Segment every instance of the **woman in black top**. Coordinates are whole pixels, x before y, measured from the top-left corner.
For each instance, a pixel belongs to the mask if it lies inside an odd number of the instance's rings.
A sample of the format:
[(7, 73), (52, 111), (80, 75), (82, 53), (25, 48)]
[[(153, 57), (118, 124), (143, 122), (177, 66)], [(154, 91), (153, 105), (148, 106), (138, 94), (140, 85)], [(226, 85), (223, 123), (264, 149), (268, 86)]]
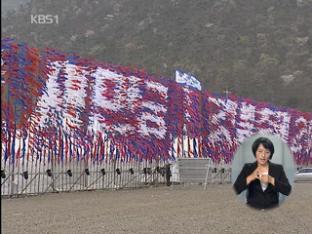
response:
[(276, 164), (269, 161), (272, 157), (274, 153), (274, 145), (269, 139), (264, 137), (259, 137), (261, 138), (256, 139), (252, 146), (252, 150), (256, 160), (254, 163), (246, 163), (243, 168), (236, 180), (234, 184), (234, 187), (236, 194), (239, 194), (247, 188), (247, 204), (255, 208), (262, 209), (276, 207), (279, 203), (279, 193), (281, 193), (288, 196), (291, 191), (291, 187), (283, 169), (282, 165)]

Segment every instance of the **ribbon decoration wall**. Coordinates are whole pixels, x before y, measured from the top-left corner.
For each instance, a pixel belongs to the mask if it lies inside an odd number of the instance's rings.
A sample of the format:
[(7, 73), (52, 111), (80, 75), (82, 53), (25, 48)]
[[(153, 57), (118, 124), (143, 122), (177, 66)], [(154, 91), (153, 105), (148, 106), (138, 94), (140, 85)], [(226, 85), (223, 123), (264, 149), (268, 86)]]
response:
[(41, 51), (10, 39), (4, 39), (1, 46), (2, 54), (2, 71), (1, 76), (2, 106), (2, 151), (3, 159), (12, 162), (16, 159), (33, 157), (56, 158), (60, 161), (90, 159), (95, 160), (110, 160), (115, 157), (121, 157), (127, 160), (157, 159), (166, 160), (172, 157), (181, 157), (182, 138), (188, 136), (188, 141), (183, 143), (193, 145), (185, 149), (191, 151), (184, 155), (191, 157), (209, 157), (216, 161), (224, 160), (230, 162), (237, 147), (248, 137), (258, 132), (264, 132), (279, 135), (290, 147), (298, 164), (312, 163), (312, 113), (305, 113), (290, 109), (277, 108), (268, 103), (258, 103), (251, 100), (233, 96), (225, 97), (184, 87), (172, 81), (154, 77), (141, 70), (97, 62), (83, 59), (76, 55), (64, 53), (51, 49)]
[[(139, 70), (131, 70), (127, 68), (84, 60), (72, 54), (67, 54), (48, 49), (34, 57), (40, 61), (40, 65), (46, 68), (45, 73), (35, 74), (25, 74), (25, 68), (19, 64), (32, 62), (28, 55), (33, 53), (33, 49), (24, 44), (19, 44), (12, 40), (3, 40), (3, 53), (16, 57), (12, 59), (2, 58), (4, 62), (3, 69), (6, 73), (2, 83), (2, 88), (10, 92), (2, 101), (4, 114), (2, 119), (3, 127), (3, 138), (11, 137), (2, 146), (2, 150), (13, 159), (16, 155), (9, 151), (17, 146), (12, 147), (12, 143), (21, 141), (21, 137), (16, 137), (17, 133), (24, 129), (27, 133), (26, 140), (26, 150), (31, 155), (47, 151), (62, 160), (91, 158), (95, 160), (98, 149), (105, 146), (104, 142), (109, 138), (110, 143), (108, 153), (105, 157), (101, 154), (101, 159), (110, 157), (117, 152), (122, 158), (131, 155), (137, 159), (156, 158), (166, 159), (171, 149), (168, 128), (169, 123), (174, 122), (168, 114), (168, 81), (154, 78)], [(32, 98), (32, 103), (37, 103), (31, 107), (31, 113), (17, 113), (12, 109), (26, 109), (27, 104), (12, 102), (12, 96), (23, 100), (23, 95), (28, 95)], [(44, 85), (33, 87), (31, 79), (44, 80)], [(38, 89), (38, 96), (29, 94), (29, 87)], [(23, 117), (23, 122), (15, 117), (20, 115)], [(175, 85), (170, 89), (174, 93)]]
[(221, 97), (217, 95), (213, 95), (207, 92), (205, 95), (205, 103), (204, 119), (208, 119), (206, 126), (207, 137), (203, 145), (205, 154), (217, 161), (222, 159), (226, 162), (230, 162), (238, 146), (247, 138), (257, 133), (265, 133), (277, 135), (289, 146), (296, 162), (299, 165), (312, 163), (312, 113), (308, 113), (300, 112), (295, 110), (275, 107), (268, 103), (258, 103), (248, 99), (238, 98), (232, 95), (227, 98)]

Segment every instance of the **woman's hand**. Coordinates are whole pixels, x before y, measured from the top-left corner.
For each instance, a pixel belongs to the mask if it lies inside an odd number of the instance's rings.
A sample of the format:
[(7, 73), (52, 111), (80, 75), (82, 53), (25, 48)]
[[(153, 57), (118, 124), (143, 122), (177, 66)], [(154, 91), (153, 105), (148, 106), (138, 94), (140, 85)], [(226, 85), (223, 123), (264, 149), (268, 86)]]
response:
[(260, 174), (258, 168), (256, 169), (248, 176), (247, 176), (246, 180), (246, 184), (248, 185), (253, 181), (256, 179), (260, 179)]
[(262, 174), (260, 177), (260, 181), (263, 183), (269, 184), (269, 183), (273, 185), (273, 186), (275, 185), (275, 181), (274, 177), (271, 176), (267, 174)]

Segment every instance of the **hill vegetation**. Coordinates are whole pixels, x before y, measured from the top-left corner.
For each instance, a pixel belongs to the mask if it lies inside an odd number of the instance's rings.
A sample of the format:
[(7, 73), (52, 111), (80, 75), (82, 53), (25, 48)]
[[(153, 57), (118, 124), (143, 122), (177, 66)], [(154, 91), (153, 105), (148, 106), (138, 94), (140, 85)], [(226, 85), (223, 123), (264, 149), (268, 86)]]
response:
[[(312, 112), (312, 0), (168, 0), (104, 0), (56, 0), (25, 0), (26, 3), (16, 10), (8, 12), (2, 19), (2, 37), (12, 37), (30, 44), (30, 46), (55, 48), (65, 51), (74, 51), (85, 57), (127, 66), (139, 66), (152, 73), (174, 79), (174, 69), (181, 69), (190, 72), (198, 77), (204, 87), (210, 91), (223, 93), (227, 89), (236, 96), (248, 97), (258, 101), (270, 102), (276, 105), (295, 108), (305, 111)], [(59, 20), (50, 24), (31, 23), (31, 15), (50, 14)]]

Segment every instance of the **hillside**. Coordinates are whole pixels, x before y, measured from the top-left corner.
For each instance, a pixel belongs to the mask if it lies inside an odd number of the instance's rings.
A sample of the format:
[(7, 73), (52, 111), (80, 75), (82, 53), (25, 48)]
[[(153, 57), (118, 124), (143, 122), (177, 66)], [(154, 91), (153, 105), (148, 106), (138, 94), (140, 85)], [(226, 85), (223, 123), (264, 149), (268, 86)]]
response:
[[(266, 101), (281, 106), (297, 108), (303, 111), (312, 112), (312, 0), (252, 0), (248, 1), (240, 0), (127, 0), (56, 0), (34, 0), (2, 18), (2, 37), (12, 37), (36, 47), (51, 47), (66, 51), (74, 51), (85, 57), (122, 65), (143, 67), (149, 72), (173, 79), (175, 69), (181, 69), (192, 73), (197, 76), (205, 88), (213, 92), (223, 92), (227, 89), (235, 95), (251, 98), (258, 101)], [(54, 20), (52, 24), (42, 24), (31, 22), (31, 16), (40, 14), (51, 14)]]

